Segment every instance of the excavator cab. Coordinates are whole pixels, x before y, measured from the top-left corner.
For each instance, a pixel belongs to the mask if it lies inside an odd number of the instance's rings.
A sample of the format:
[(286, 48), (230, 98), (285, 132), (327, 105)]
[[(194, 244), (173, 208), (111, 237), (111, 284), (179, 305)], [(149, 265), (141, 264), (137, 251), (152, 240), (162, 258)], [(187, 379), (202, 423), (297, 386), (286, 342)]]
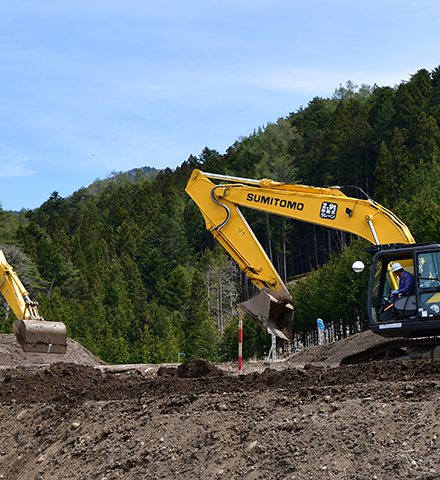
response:
[[(373, 258), (370, 276), (368, 294), (368, 316), (369, 328), (374, 332), (386, 337), (422, 337), (440, 334), (440, 244), (414, 244), (412, 245), (396, 245), (380, 246)], [(399, 280), (392, 271), (392, 265), (397, 262), (412, 275), (414, 280), (414, 289), (407, 295), (398, 296), (392, 293), (399, 288)]]

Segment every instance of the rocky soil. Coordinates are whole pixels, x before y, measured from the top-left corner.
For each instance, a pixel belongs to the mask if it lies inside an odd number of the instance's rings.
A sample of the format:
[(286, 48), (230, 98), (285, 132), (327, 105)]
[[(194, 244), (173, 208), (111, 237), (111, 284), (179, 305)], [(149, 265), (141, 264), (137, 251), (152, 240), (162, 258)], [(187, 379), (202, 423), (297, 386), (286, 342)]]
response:
[[(0, 353), (0, 426), (0, 478), (9, 480), (112, 479), (351, 479), (440, 479), (440, 361), (393, 361), (337, 366), (329, 347), (303, 352), (291, 360), (268, 367), (245, 364), (245, 375), (239, 377), (231, 368), (199, 361), (177, 366), (114, 369), (106, 367), (76, 344), (71, 345), (76, 362), (54, 363), (53, 357), (31, 365), (15, 364), (14, 355)], [(341, 356), (341, 345), (331, 347)]]

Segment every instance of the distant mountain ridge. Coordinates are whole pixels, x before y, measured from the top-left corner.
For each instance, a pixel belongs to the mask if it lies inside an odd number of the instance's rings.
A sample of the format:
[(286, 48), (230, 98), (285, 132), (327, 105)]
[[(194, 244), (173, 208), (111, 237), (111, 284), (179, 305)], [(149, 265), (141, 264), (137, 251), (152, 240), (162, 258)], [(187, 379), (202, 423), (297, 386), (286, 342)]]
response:
[(151, 177), (155, 177), (161, 170), (153, 167), (147, 166), (142, 167), (134, 168), (126, 172), (123, 172), (122, 175), (127, 175), (132, 177), (136, 177), (139, 173), (140, 172), (144, 173), (146, 176)]
[(97, 179), (87, 187), (84, 188), (88, 193), (95, 194), (99, 193), (107, 186), (111, 183), (115, 183), (119, 185), (130, 183), (136, 183), (144, 181), (148, 179), (153, 180), (162, 170), (148, 166), (144, 166), (131, 169), (125, 172), (118, 171), (120, 172), (113, 171), (104, 179)]

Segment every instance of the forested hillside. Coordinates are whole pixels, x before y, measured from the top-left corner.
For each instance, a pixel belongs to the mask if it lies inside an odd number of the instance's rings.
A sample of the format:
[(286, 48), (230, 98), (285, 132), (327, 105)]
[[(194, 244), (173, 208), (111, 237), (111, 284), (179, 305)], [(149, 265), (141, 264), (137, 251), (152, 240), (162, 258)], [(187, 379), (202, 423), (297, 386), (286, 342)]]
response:
[[(412, 231), (417, 241), (439, 241), (440, 205), (440, 67), (431, 72), (420, 70), (407, 82), (394, 87), (357, 87), (349, 83), (337, 89), (332, 98), (313, 98), (307, 106), (238, 140), (223, 155), (206, 147), (199, 156), (191, 156), (174, 171), (168, 169), (153, 175), (126, 176), (79, 190), (66, 199), (54, 192), (38, 209), (17, 214), (0, 212), (0, 244), (6, 255), (41, 304), (41, 311), (47, 319), (66, 322), (69, 335), (109, 362), (144, 362), (175, 361), (179, 358), (201, 357), (213, 359), (230, 354), (237, 302), (252, 294), (252, 290), (234, 264), (205, 231), (201, 214), (183, 190), (194, 167), (211, 172), (255, 178), (266, 177), (281, 181), (322, 186), (326, 185), (357, 186), (399, 215)], [(318, 316), (328, 320), (361, 315), (363, 281), (350, 275), (351, 260), (365, 256), (364, 245), (347, 234), (247, 211), (246, 216), (281, 275), (287, 279), (296, 279), (294, 290), (297, 330), (308, 329)], [(267, 346), (267, 335), (249, 320), (247, 354), (262, 354)], [(0, 313), (5, 318), (1, 330), (9, 332), (13, 317), (4, 304)], [(347, 194), (356, 195), (355, 190), (347, 188)]]

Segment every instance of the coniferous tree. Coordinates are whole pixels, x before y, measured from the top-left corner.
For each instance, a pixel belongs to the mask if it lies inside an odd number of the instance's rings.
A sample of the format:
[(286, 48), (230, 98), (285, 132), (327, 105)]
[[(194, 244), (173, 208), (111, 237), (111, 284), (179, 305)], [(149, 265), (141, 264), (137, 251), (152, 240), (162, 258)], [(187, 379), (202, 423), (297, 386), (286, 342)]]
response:
[(207, 293), (204, 277), (200, 269), (196, 269), (193, 278), (191, 295), (189, 305), (185, 315), (185, 323), (184, 330), (185, 334), (183, 350), (187, 359), (198, 358), (212, 360), (216, 359), (218, 352), (218, 332), (216, 328), (214, 320), (210, 315), (208, 310)]
[(396, 177), (398, 172), (396, 172), (393, 166), (393, 161), (392, 156), (387, 147), (386, 143), (383, 141), (380, 146), (378, 158), (375, 171), (376, 183), (376, 199), (388, 207), (394, 204), (396, 199), (398, 196), (398, 191)]
[[(438, 172), (440, 139), (440, 72), (438, 68), (430, 72), (421, 70), (396, 87), (358, 87), (351, 82), (339, 87), (332, 98), (314, 98), (304, 107), (239, 139), (223, 155), (207, 147), (198, 155), (192, 155), (175, 170), (166, 169), (151, 176), (138, 172), (115, 173), (63, 199), (56, 191), (38, 209), (17, 213), (0, 210), (0, 242), (20, 248), (33, 267), (30, 285), (45, 318), (65, 321), (69, 333), (107, 361), (175, 361), (178, 354), (187, 350), (189, 356), (215, 357), (218, 331), (224, 329), (226, 338), (236, 318), (236, 303), (251, 293), (242, 274), (235, 274), (228, 261), (216, 253), (214, 237), (206, 230), (200, 212), (183, 191), (193, 169), (253, 178), (268, 177), (276, 180), (322, 186), (329, 184), (355, 184), (401, 216), (418, 240), (437, 240), (439, 192)], [(322, 227), (294, 222), (247, 210), (245, 215), (257, 237), (270, 254), (276, 268), (285, 279), (331, 261), (332, 274), (324, 267), (298, 283), (297, 326), (307, 328), (313, 315), (324, 312), (329, 318), (356, 315), (357, 286), (345, 281), (346, 244), (353, 240)], [(13, 317), (4, 307), (0, 314), (10, 326)], [(252, 348), (261, 353), (265, 342), (259, 338)], [(326, 283), (331, 287), (324, 291), (320, 288)], [(337, 261), (333, 255), (342, 251)]]

